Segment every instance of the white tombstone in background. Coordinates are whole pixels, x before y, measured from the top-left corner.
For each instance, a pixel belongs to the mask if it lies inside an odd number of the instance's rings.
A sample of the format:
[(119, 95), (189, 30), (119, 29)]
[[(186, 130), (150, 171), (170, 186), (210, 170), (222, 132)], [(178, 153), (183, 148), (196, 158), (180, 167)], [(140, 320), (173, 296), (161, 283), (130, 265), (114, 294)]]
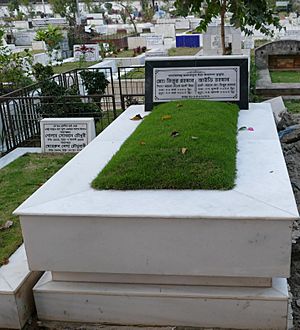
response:
[(73, 46), (74, 58), (79, 61), (80, 59), (84, 58), (84, 60), (89, 61), (97, 61), (100, 59), (99, 52), (99, 45), (97, 44), (85, 44), (81, 45), (75, 45)]
[[(207, 31), (203, 35), (203, 55), (209, 56), (214, 55), (222, 55), (223, 53), (221, 43), (221, 29), (220, 25), (212, 26), (212, 25), (207, 28)], [(231, 26), (225, 26), (225, 44), (227, 48), (231, 43), (232, 51), (232, 55), (238, 55), (242, 54), (241, 45), (241, 30), (235, 28)]]
[(87, 19), (103, 19), (103, 14), (101, 13), (88, 13), (87, 15)]
[(14, 21), (14, 25), (16, 29), (29, 29), (29, 23), (26, 21)]
[(42, 152), (78, 152), (82, 150), (85, 146), (95, 138), (95, 127), (94, 118), (46, 118), (40, 121), (41, 129), (41, 146)]
[(149, 35), (145, 37), (146, 39), (146, 43), (147, 49), (159, 48), (159, 47), (163, 46), (164, 42), (164, 39), (162, 35)]
[(138, 37), (128, 37), (128, 47), (129, 49), (133, 49), (139, 47), (147, 47), (147, 45), (146, 38), (142, 36)]
[(18, 46), (31, 46), (36, 36), (36, 32), (35, 31), (27, 30), (19, 30), (14, 32), (15, 41), (15, 45)]
[(162, 48), (154, 48), (148, 51), (146, 51), (145, 56), (148, 57), (163, 57), (168, 56), (168, 53), (166, 49)]
[(188, 19), (176, 19), (175, 26), (176, 29), (182, 29), (180, 30), (186, 29), (187, 31), (190, 27), (190, 23)]
[(154, 33), (157, 35), (161, 35), (164, 37), (170, 37), (175, 39), (176, 33), (175, 28), (175, 24), (156, 24), (154, 27)]
[(47, 49), (46, 45), (44, 41), (33, 41), (32, 44), (32, 50), (45, 50)]
[(246, 36), (244, 39), (244, 49), (254, 49), (255, 47), (255, 45), (254, 40), (252, 36)]
[(104, 24), (104, 23), (103, 19), (88, 19), (87, 21), (87, 25), (89, 25), (100, 26)]

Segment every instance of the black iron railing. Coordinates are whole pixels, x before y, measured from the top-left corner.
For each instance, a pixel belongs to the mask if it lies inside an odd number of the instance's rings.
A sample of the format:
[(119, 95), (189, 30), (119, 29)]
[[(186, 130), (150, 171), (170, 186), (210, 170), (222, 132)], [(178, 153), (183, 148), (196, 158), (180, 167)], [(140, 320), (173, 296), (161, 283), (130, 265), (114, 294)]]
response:
[[(123, 111), (130, 105), (143, 103), (144, 99), (144, 66), (136, 66), (134, 67), (120, 67), (118, 70), (118, 79), (113, 79), (113, 72), (111, 67), (78, 69), (55, 75), (50, 80), (55, 82), (56, 86), (60, 87), (66, 92), (59, 94), (47, 90), (46, 94), (42, 83), (35, 83), (24, 88), (13, 91), (0, 97), (0, 156), (20, 146), (40, 146), (40, 119), (48, 117), (94, 117), (96, 125), (96, 132), (98, 133), (108, 125)], [(103, 95), (89, 95), (85, 87), (82, 79), (79, 73), (86, 70), (103, 72), (109, 83)], [(68, 94), (68, 90), (73, 91)]]

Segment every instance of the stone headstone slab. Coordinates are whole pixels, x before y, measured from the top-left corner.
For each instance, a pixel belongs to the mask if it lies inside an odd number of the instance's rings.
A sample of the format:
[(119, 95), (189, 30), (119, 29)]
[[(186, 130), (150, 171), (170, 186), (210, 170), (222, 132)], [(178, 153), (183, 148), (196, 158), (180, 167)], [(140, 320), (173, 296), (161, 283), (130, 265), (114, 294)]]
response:
[(275, 120), (276, 124), (280, 121), (283, 113), (287, 111), (287, 109), (285, 105), (281, 96), (266, 100), (268, 101), (264, 101), (264, 103), (270, 103)]
[(158, 47), (163, 45), (164, 43), (164, 39), (162, 35), (149, 35), (145, 37), (146, 39), (146, 45), (147, 49), (149, 49), (158, 48)]
[(47, 49), (46, 45), (44, 41), (33, 41), (32, 44), (32, 50), (47, 50)]
[(73, 46), (74, 58), (79, 61), (83, 56), (85, 61), (97, 61), (100, 59), (99, 54), (99, 48), (98, 44), (86, 44), (82, 45), (75, 45)]
[(45, 118), (40, 122), (41, 128), (41, 146), (42, 152), (78, 152), (82, 150), (89, 142), (95, 138), (95, 126), (93, 118)]
[(248, 99), (248, 56), (218, 56), (216, 57), (203, 57), (159, 58), (152, 59), (146, 58), (146, 64), (145, 107), (146, 111), (152, 110), (154, 104), (166, 102), (174, 100), (193, 99), (203, 99), (236, 103), (242, 109), (248, 109), (249, 104)]

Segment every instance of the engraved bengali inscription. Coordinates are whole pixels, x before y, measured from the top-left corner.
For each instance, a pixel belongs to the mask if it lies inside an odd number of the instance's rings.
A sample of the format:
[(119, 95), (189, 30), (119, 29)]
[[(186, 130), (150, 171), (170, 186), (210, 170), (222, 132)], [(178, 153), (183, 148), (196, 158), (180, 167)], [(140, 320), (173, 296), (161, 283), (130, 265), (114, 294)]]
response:
[(240, 101), (240, 68), (237, 66), (229, 66), (223, 67), (201, 67), (195, 68), (191, 67), (171, 68), (154, 68), (153, 74), (154, 78), (153, 85), (153, 102), (161, 102), (179, 99), (206, 99), (222, 101)]
[(45, 152), (78, 152), (84, 148), (88, 144), (87, 127), (87, 123), (44, 123), (44, 140)]

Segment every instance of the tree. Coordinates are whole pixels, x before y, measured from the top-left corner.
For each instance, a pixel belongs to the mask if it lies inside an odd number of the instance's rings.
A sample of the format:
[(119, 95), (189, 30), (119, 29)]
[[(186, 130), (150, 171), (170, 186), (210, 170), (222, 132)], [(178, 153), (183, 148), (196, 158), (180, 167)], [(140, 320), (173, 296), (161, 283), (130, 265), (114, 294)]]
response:
[[(30, 72), (32, 61), (32, 56), (27, 48), (21, 53), (14, 53), (7, 47), (0, 47), (0, 86), (6, 86), (6, 92), (26, 86), (32, 83), (30, 76)], [(0, 93), (1, 95), (1, 88)]]
[(63, 39), (63, 35), (60, 28), (52, 25), (48, 25), (47, 29), (40, 29), (37, 31), (35, 40), (38, 41), (44, 41), (47, 47), (48, 54), (51, 61), (54, 50), (58, 50), (60, 47), (60, 43)]
[(74, 26), (76, 22), (77, 6), (76, 0), (49, 0), (50, 6), (51, 4), (52, 9), (55, 14), (59, 14), (62, 18), (63, 17), (67, 18), (69, 25)]
[(281, 29), (279, 18), (274, 16), (273, 11), (269, 8), (267, 0), (176, 0), (175, 5), (180, 11), (183, 16), (187, 16), (190, 12), (202, 15), (203, 19), (198, 27), (199, 31), (206, 31), (207, 28), (212, 19), (221, 16), (221, 41), (223, 54), (226, 55), (225, 38), (225, 16), (226, 12), (232, 13), (230, 20), (230, 22), (234, 27), (239, 28), (247, 35), (253, 34), (251, 27), (253, 27), (257, 30), (266, 35), (273, 35), (273, 31), (269, 27), (272, 23), (275, 28)]
[(123, 18), (127, 16), (129, 19), (134, 28), (135, 34), (137, 37), (138, 33), (137, 29), (133, 15), (133, 13), (134, 9), (126, 2), (124, 4), (124, 1), (119, 1), (118, 3), (123, 9), (124, 10), (120, 13), (123, 20), (125, 19), (125, 24), (126, 20), (127, 19)]

